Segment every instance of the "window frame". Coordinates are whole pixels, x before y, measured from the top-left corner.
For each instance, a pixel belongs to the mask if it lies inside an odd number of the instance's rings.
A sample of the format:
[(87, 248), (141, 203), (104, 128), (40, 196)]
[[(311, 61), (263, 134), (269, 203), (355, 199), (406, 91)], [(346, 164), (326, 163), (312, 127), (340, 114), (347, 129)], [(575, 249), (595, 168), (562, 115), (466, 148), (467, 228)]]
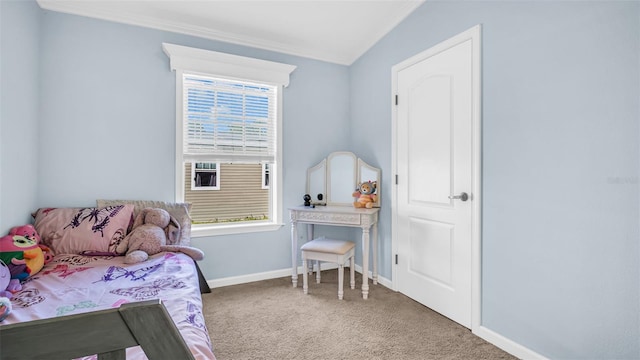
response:
[(170, 44), (163, 42), (163, 51), (170, 57), (170, 68), (176, 72), (176, 112), (175, 197), (177, 202), (183, 201), (185, 194), (185, 182), (183, 150), (183, 77), (184, 73), (241, 81), (246, 81), (276, 86), (276, 155), (273, 163), (269, 166), (270, 198), (270, 209), (269, 220), (263, 221), (216, 224), (204, 224), (192, 225), (191, 236), (196, 237), (269, 231), (275, 231), (284, 226), (283, 217), (282, 151), (283, 147), (283, 88), (289, 84), (289, 76), (296, 66), (251, 58)]
[[(191, 191), (205, 191), (220, 190), (220, 162), (201, 162), (191, 161)], [(199, 169), (199, 172), (208, 172), (215, 173), (216, 184), (213, 186), (197, 186), (195, 181), (196, 175), (196, 170), (197, 172), (196, 165), (198, 163), (210, 163), (215, 164), (215, 169)]]

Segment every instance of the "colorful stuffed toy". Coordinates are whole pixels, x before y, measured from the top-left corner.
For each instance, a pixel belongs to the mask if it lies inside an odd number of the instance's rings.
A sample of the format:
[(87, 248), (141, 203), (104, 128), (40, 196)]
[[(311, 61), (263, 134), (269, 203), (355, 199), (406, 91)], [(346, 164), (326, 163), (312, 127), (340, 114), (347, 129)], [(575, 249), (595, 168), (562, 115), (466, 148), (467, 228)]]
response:
[(4, 320), (10, 313), (12, 309), (10, 300), (14, 293), (22, 289), (22, 287), (18, 279), (11, 279), (11, 275), (10, 271), (8, 267), (4, 262), (0, 260), (0, 322)]
[(8, 235), (21, 235), (30, 239), (35, 240), (39, 247), (42, 251), (44, 258), (44, 264), (49, 263), (53, 258), (53, 254), (52, 250), (41, 242), (41, 237), (37, 232), (34, 226), (30, 224), (25, 224), (27, 225), (18, 226), (11, 228)]
[(144, 208), (136, 217), (131, 231), (116, 248), (116, 252), (120, 254), (126, 253), (124, 262), (129, 264), (141, 262), (147, 260), (148, 256), (152, 255), (165, 251), (182, 252), (190, 256), (195, 260), (202, 260), (205, 254), (199, 249), (187, 246), (177, 245), (167, 245), (167, 239), (174, 243), (180, 235), (180, 226), (177, 220), (171, 216), (166, 210), (159, 208)]
[(0, 258), (9, 268), (12, 279), (17, 279), (21, 281), (35, 274), (41, 270), (46, 262), (50, 261), (52, 257), (51, 252), (46, 246), (39, 244), (40, 238), (35, 229), (32, 225), (23, 225), (11, 229), (8, 235), (0, 237)]
[(9, 268), (12, 279), (24, 280), (29, 276), (30, 270), (27, 266), (26, 260), (24, 253), (23, 247), (35, 245), (35, 241), (32, 242), (27, 238), (20, 236), (15, 236), (15, 240), (13, 235), (7, 235), (0, 238), (0, 258)]
[(5, 297), (0, 297), (0, 322), (4, 320), (11, 312), (12, 308), (11, 304), (10, 299), (9, 299)]
[(353, 204), (355, 208), (372, 208), (377, 200), (377, 195), (373, 193), (375, 193), (377, 186), (377, 182), (367, 181), (369, 182), (364, 182), (358, 185), (358, 187), (352, 196), (358, 198)]
[(9, 269), (7, 265), (0, 259), (0, 297), (5, 297), (10, 299), (14, 293), (22, 289), (22, 285), (20, 283), (18, 279), (11, 279), (11, 274)]

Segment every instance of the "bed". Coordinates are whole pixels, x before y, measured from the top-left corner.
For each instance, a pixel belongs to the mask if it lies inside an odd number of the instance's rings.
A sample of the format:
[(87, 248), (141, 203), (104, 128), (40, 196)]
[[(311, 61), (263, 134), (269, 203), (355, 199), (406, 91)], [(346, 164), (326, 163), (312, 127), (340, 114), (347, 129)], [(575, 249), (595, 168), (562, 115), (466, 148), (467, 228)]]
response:
[[(21, 290), (13, 295), (11, 300), (13, 311), (0, 325), (0, 358), (5, 359), (125, 359), (129, 360), (154, 359), (215, 359), (203, 315), (201, 292), (210, 291), (195, 261), (185, 254), (177, 252), (162, 252), (151, 256), (145, 262), (125, 265), (123, 256), (102, 255), (105, 249), (92, 249), (87, 256), (86, 244), (92, 242), (85, 239), (84, 250), (75, 249), (75, 253), (59, 253), (38, 272), (24, 281)], [(122, 237), (121, 230), (104, 230), (109, 241)], [(51, 238), (47, 238), (47, 226), (39, 226), (44, 244), (52, 244)], [(129, 219), (148, 203), (142, 202), (130, 208)], [(114, 244), (107, 244), (106, 251)]]

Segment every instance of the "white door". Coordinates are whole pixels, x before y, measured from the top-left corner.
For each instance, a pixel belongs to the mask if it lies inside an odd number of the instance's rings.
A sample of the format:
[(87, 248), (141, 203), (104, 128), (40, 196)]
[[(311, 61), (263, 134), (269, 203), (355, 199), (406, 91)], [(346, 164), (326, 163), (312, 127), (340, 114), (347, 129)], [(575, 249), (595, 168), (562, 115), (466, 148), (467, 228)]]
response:
[(479, 248), (479, 226), (473, 222), (479, 219), (479, 206), (474, 206), (479, 199), (479, 136), (476, 132), (479, 128), (479, 27), (476, 27), (393, 67), (394, 84), (397, 101), (395, 108), (395, 167), (397, 175), (394, 215), (394, 246), (397, 252), (397, 264), (395, 270), (395, 289), (470, 329), (472, 325), (472, 285), (476, 286), (474, 277), (479, 278), (479, 268), (474, 257)]

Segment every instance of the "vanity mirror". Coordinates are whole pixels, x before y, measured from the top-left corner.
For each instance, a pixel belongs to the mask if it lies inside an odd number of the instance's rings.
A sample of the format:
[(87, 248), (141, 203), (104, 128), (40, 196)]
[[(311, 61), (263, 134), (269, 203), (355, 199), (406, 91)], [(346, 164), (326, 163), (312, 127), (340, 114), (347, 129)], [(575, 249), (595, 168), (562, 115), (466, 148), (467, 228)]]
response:
[(377, 199), (373, 207), (380, 207), (380, 169), (369, 165), (364, 161), (351, 152), (340, 151), (331, 153), (327, 158), (307, 170), (307, 176), (306, 193), (311, 196), (311, 203), (315, 205), (344, 206), (353, 206), (354, 198), (352, 195), (359, 183), (368, 181), (377, 182), (377, 187), (376, 189)]
[(320, 163), (312, 167), (307, 170), (307, 177), (306, 194), (310, 195), (312, 204), (326, 205), (326, 159), (323, 159)]

